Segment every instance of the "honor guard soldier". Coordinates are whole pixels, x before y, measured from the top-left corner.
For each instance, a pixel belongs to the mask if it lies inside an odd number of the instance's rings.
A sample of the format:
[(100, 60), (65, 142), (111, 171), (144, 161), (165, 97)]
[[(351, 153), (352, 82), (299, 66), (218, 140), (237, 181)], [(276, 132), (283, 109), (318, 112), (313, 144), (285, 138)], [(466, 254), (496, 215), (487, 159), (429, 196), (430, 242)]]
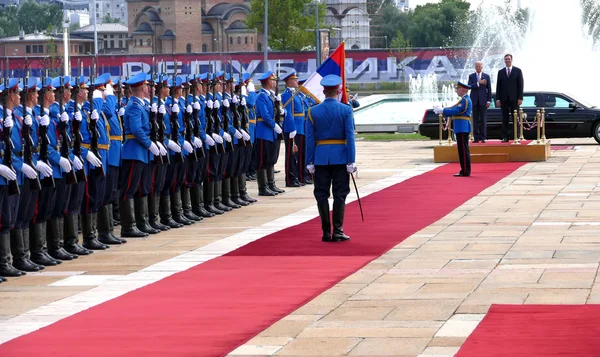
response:
[(255, 142), (256, 116), (256, 112), (255, 107), (258, 94), (257, 93), (250, 74), (246, 72), (242, 75), (243, 81), (243, 85), (245, 89), (245, 93), (241, 93), (246, 100), (246, 105), (248, 116), (248, 133), (250, 136), (250, 140), (253, 145), (252, 158), (249, 164), (248, 172), (246, 178), (251, 181), (256, 180), (256, 153), (257, 151), (254, 146)]
[[(259, 192), (259, 196), (274, 196), (284, 191), (275, 186), (274, 170), (274, 166), (276, 162), (278, 146), (277, 136), (284, 131), (279, 125), (275, 123), (274, 104), (275, 98), (272, 91), (277, 84), (276, 77), (271, 71), (266, 71), (259, 79), (261, 83), (262, 87), (258, 94), (256, 105), (257, 124), (255, 133), (256, 137), (256, 150), (258, 150), (256, 157), (257, 179)], [(285, 110), (281, 108), (281, 115), (285, 115)]]
[[(298, 78), (296, 72), (294, 70), (283, 78), (286, 85), (286, 89), (282, 95), (282, 102), (286, 112), (284, 120), (283, 128), (285, 143), (285, 181), (287, 187), (299, 187), (305, 184), (298, 179), (300, 178), (298, 162), (298, 157), (299, 149), (296, 143), (296, 136), (300, 130), (304, 135), (304, 113), (301, 99), (298, 95), (294, 95), (298, 87)], [(300, 118), (299, 124), (301, 124), (302, 128), (297, 128), (296, 123), (296, 117)]]
[(213, 99), (213, 108), (217, 108), (217, 116), (218, 124), (219, 134), (222, 139), (225, 148), (225, 152), (221, 153), (219, 163), (217, 170), (217, 175), (213, 195), (213, 204), (215, 208), (224, 212), (228, 212), (233, 209), (223, 203), (222, 188), (223, 190), (223, 181), (226, 171), (227, 165), (231, 151), (227, 148), (231, 148), (232, 138), (228, 131), (224, 130), (226, 125), (229, 125), (229, 115), (228, 117), (229, 99), (224, 98), (223, 91), (225, 79), (225, 74), (222, 70), (216, 73), (216, 95)]
[(233, 110), (239, 102), (239, 98), (235, 95), (231, 95), (236, 84), (236, 80), (229, 73), (225, 75), (225, 81), (223, 107), (223, 121), (227, 120), (227, 135), (226, 139), (230, 144), (231, 150), (228, 154), (224, 169), (222, 173), (222, 185), (221, 190), (222, 200), (222, 204), (232, 209), (237, 209), (248, 204), (244, 202), (237, 203), (232, 200), (232, 181), (239, 168), (240, 153), (239, 146), (240, 142), (244, 137), (239, 130), (235, 128), (233, 120), (235, 114)]
[[(299, 177), (300, 182), (306, 184), (311, 184), (313, 183), (309, 173), (306, 168), (306, 141), (305, 130), (306, 122), (308, 119), (308, 109), (315, 104), (314, 100), (301, 91), (298, 94), (302, 103), (304, 117), (294, 116), (297, 132), (295, 140), (298, 148), (298, 155)], [(306, 77), (298, 80), (298, 84), (301, 85), (306, 81)]]
[[(11, 265), (11, 241), (10, 235), (11, 221), (11, 215), (15, 214), (18, 202), (18, 194), (14, 193), (9, 193), (8, 185), (11, 180), (14, 183), (17, 179), (17, 175), (13, 168), (8, 166), (10, 163), (4, 161), (6, 156), (6, 139), (0, 142), (0, 188), (1, 214), (0, 219), (1, 223), (0, 232), (0, 281), (5, 281), (5, 277), (18, 277), (26, 274), (25, 272), (18, 269)], [(13, 126), (13, 121), (10, 113), (15, 103), (19, 102), (19, 88), (17, 80), (12, 79), (0, 87), (2, 98), (2, 104), (7, 106), (0, 109), (0, 120), (2, 120), (0, 127), (4, 135), (10, 136), (11, 129)], [(14, 258), (23, 255), (22, 243), (19, 250), (13, 250), (12, 254)]]
[[(232, 200), (236, 203), (242, 205), (244, 201), (248, 204), (256, 202), (256, 199), (250, 197), (247, 192), (246, 178), (251, 167), (253, 150), (252, 138), (249, 132), (249, 113), (247, 101), (248, 94), (244, 82), (237, 84), (234, 92), (239, 94), (241, 98), (238, 105), (238, 112), (241, 117), (239, 125), (242, 136), (242, 140), (239, 140), (238, 148), (239, 152), (239, 165), (237, 171), (232, 178)], [(255, 92), (253, 96), (257, 96)]]
[[(309, 119), (306, 126), (307, 168), (314, 176), (314, 192), (322, 225), (323, 234), (322, 241), (327, 242), (338, 242), (350, 239), (343, 231), (343, 226), (345, 207), (345, 200), (350, 190), (349, 175), (356, 170), (355, 161), (355, 149), (352, 108), (346, 104), (340, 103), (337, 99), (341, 89), (342, 79), (336, 75), (327, 75), (321, 81), (326, 99), (321, 103), (309, 109), (308, 113)], [(333, 237), (331, 231), (328, 199), (330, 195), (331, 186), (334, 198), (333, 213)]]
[(454, 132), (456, 135), (458, 154), (461, 168), (460, 172), (453, 175), (457, 177), (465, 176), (466, 177), (470, 176), (471, 170), (469, 143), (469, 138), (471, 130), (471, 123), (470, 119), (472, 110), (472, 102), (468, 92), (471, 88), (468, 84), (458, 81), (456, 92), (462, 98), (454, 106), (447, 108), (443, 108), (437, 105), (434, 109), (435, 114), (441, 114), (446, 117), (451, 116), (454, 127)]

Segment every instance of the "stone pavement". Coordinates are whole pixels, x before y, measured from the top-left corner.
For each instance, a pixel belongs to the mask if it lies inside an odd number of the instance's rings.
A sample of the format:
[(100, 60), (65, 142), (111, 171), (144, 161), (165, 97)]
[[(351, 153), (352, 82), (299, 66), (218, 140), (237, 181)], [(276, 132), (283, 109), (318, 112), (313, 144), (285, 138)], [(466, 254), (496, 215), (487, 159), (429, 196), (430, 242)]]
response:
[[(233, 352), (229, 356), (452, 356), (476, 326), (492, 303), (531, 304), (576, 304), (600, 302), (600, 290), (596, 283), (600, 254), (600, 239), (596, 233), (600, 222), (600, 153), (593, 139), (553, 140), (553, 144), (574, 145), (555, 151), (547, 162), (527, 164), (432, 225), (411, 236), (384, 255), (270, 327)], [(105, 281), (138, 271), (154, 264), (314, 205), (311, 187), (286, 190), (286, 194), (272, 198), (262, 198), (260, 203), (188, 227), (140, 240), (130, 239), (126, 245), (86, 257), (0, 284), (0, 322), (31, 310), (93, 288)], [(432, 164), (432, 142), (358, 142), (359, 185), (363, 186), (410, 169)], [(257, 192), (253, 184), (249, 192)], [(0, 340), (5, 330), (0, 329)]]

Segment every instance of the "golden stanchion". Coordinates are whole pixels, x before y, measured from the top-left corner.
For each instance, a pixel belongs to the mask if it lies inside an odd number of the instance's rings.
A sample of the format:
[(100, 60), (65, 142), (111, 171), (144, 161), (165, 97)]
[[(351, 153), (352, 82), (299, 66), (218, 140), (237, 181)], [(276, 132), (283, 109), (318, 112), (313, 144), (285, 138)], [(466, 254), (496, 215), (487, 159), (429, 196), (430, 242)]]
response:
[(443, 145), (443, 140), (442, 142), (443, 136), (443, 116), (440, 112), (440, 114), (438, 114), (439, 120), (439, 144), (440, 146)]
[(524, 117), (523, 110), (521, 107), (519, 110), (519, 115), (520, 131), (520, 135), (519, 139), (522, 141), (525, 140), (524, 137), (524, 123), (523, 125)]
[(513, 126), (514, 130), (513, 135), (513, 145), (517, 145), (519, 144), (518, 127), (518, 114), (517, 110), (514, 110), (513, 115)]
[(540, 123), (541, 115), (540, 110), (537, 110), (536, 114), (537, 132), (537, 138), (536, 143), (539, 144), (540, 144)]
[(472, 113), (469, 118), (471, 130), (470, 133), (470, 137), (469, 139), (470, 141), (474, 141), (474, 131), (473, 120)]
[(452, 121), (452, 117), (448, 117), (448, 145), (450, 145), (451, 146), (453, 141), (452, 138), (451, 127)]
[(542, 108), (541, 117), (542, 139), (541, 137), (542, 144), (545, 144), (547, 140), (545, 134), (546, 123), (545, 122), (545, 108)]

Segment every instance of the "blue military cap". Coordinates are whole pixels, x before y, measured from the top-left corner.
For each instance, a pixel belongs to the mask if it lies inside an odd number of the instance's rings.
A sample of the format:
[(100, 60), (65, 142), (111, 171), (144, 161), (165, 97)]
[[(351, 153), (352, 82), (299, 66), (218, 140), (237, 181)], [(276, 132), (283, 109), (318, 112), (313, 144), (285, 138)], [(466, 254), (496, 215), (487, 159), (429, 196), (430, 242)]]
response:
[(337, 87), (341, 85), (342, 83), (342, 79), (340, 76), (336, 75), (330, 74), (321, 79), (320, 84), (324, 87)]
[(299, 78), (298, 81), (299, 84), (303, 84), (308, 78), (305, 76), (303, 76)]
[(229, 73), (227, 75), (226, 73), (225, 80), (227, 81), (231, 81), (234, 83), (232, 84), (237, 84), (237, 81), (234, 76), (233, 79)]
[(84, 76), (81, 76), (77, 77), (73, 77), (71, 80), (70, 84), (73, 88), (74, 87), (78, 85), (81, 88), (88, 88), (88, 84), (85, 77)]
[(275, 79), (275, 77), (272, 71), (268, 71), (264, 73), (257, 79), (262, 82), (272, 78)]
[[(8, 81), (8, 90), (14, 92), (18, 92), (22, 90), (22, 88), (20, 84), (18, 79), (14, 78), (10, 78)], [(0, 87), (0, 91), (4, 92), (5, 90), (5, 84), (2, 84)]]
[(162, 75), (159, 75), (160, 81), (161, 81), (163, 85), (167, 86), (169, 85), (168, 81), (169, 83), (169, 76), (164, 74), (160, 74)]
[(203, 73), (199, 75), (198, 79), (200, 82), (204, 82), (208, 80), (208, 73)]
[(38, 89), (37, 82), (38, 82), (37, 78), (33, 77), (29, 77), (27, 82), (24, 86), (24, 90), (28, 92), (30, 92), (37, 91)]
[(152, 81), (152, 75), (150, 74), (146, 74), (146, 81), (148, 82)]
[(298, 77), (296, 72), (295, 70), (291, 72), (284, 77), (283, 78), (284, 81), (287, 81), (289, 79), (298, 79)]
[(220, 77), (224, 77), (224, 73), (225, 75), (224, 71), (218, 71), (217, 73), (216, 71), (215, 78), (218, 80), (223, 78)]
[(130, 78), (129, 80), (125, 81), (125, 84), (129, 85), (131, 87), (137, 87), (141, 86), (146, 83), (147, 74), (145, 73), (138, 73)]
[(457, 82), (458, 86), (461, 86), (467, 89), (471, 89), (471, 86), (467, 84), (466, 84), (463, 82), (459, 81)]
[(242, 74), (242, 78), (243, 82), (247, 82), (251, 77), (250, 73), (247, 72)]
[(168, 81), (168, 85), (171, 87), (175, 85), (175, 87), (181, 87), (182, 83), (182, 81), (181, 77), (177, 76), (176, 79), (175, 84), (173, 83), (173, 79), (171, 76)]
[(109, 73), (105, 73), (95, 79), (94, 84), (95, 88), (98, 89), (102, 89), (108, 84), (111, 79), (110, 75)]
[(37, 84), (37, 89), (40, 90), (42, 89), (42, 84), (46, 90), (53, 90), (57, 89), (53, 86), (53, 82), (52, 78), (48, 77), (44, 78)]

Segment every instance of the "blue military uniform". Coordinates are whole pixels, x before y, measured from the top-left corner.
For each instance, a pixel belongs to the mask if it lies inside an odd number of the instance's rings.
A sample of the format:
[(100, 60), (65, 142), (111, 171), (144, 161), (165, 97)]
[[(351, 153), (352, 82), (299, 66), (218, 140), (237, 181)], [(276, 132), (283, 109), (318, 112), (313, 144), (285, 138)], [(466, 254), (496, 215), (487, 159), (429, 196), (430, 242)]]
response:
[[(471, 123), (472, 101), (468, 94), (466, 94), (453, 106), (448, 108), (444, 108), (442, 114), (445, 116), (451, 116), (454, 127), (454, 132), (456, 136), (458, 153), (461, 170), (456, 176), (470, 176), (471, 170), (469, 142), (469, 138), (471, 130)], [(457, 85), (466, 89), (470, 89), (469, 85), (459, 81)]]
[[(248, 88), (245, 100), (246, 98), (246, 103), (248, 119), (248, 127), (247, 131), (250, 136), (250, 140), (253, 145), (255, 144), (255, 134), (257, 121), (256, 118), (256, 102), (258, 95), (257, 91), (252, 91)], [(249, 163), (248, 174), (246, 175), (247, 179), (252, 180), (256, 180), (256, 165), (257, 161), (256, 156), (258, 152), (255, 145), (252, 150), (252, 156)], [(243, 81), (247, 88), (251, 81), (251, 77), (249, 73), (243, 73)]]
[(234, 91), (241, 99), (237, 106), (239, 117), (239, 130), (242, 135), (246, 134), (249, 138), (248, 140), (240, 139), (238, 147), (239, 155), (238, 167), (232, 178), (232, 201), (237, 204), (243, 206), (256, 202), (256, 200), (250, 197), (247, 192), (246, 182), (246, 178), (250, 170), (251, 164), (253, 161), (253, 151), (252, 138), (249, 132), (249, 125), (248, 92), (244, 97), (244, 89), (246, 89), (246, 81), (250, 79), (250, 74), (244, 73), (239, 84), (238, 82)]
[[(304, 134), (304, 112), (300, 95), (294, 95), (297, 88), (288, 86), (283, 93), (281, 97), (285, 113), (283, 127), (285, 142), (285, 150), (286, 154), (285, 161), (285, 181), (287, 187), (299, 187), (305, 184), (300, 181), (300, 169), (298, 161), (299, 155), (299, 148), (296, 143), (296, 136), (301, 133)], [(295, 71), (291, 71), (283, 80), (287, 83), (298, 78)], [(296, 117), (303, 119), (297, 123), (303, 128), (297, 127)], [(294, 146), (298, 152), (294, 152)]]
[[(298, 97), (301, 99), (304, 116), (303, 117), (297, 116), (294, 117), (297, 130), (298, 131), (295, 140), (298, 147), (298, 155), (299, 177), (300, 182), (307, 184), (313, 184), (312, 179), (310, 174), (306, 168), (306, 137), (305, 132), (306, 122), (308, 119), (308, 109), (317, 103), (309, 96), (305, 94), (299, 89)], [(308, 79), (304, 77), (297, 82), (301, 85)]]
[[(306, 126), (306, 160), (314, 169), (314, 194), (316, 198), (322, 225), (323, 234), (322, 241), (343, 241), (350, 238), (343, 233), (343, 222), (345, 207), (345, 200), (350, 191), (348, 167), (353, 167), (355, 161), (354, 122), (351, 107), (339, 102), (336, 98), (328, 97), (321, 103), (310, 108), (308, 112), (309, 119)], [(338, 89), (342, 82), (341, 77), (334, 75), (328, 75), (321, 80), (321, 85), (327, 90), (334, 91)], [(331, 233), (331, 226), (329, 216), (329, 202), (330, 188), (331, 186), (334, 198), (333, 213), (333, 237)]]

